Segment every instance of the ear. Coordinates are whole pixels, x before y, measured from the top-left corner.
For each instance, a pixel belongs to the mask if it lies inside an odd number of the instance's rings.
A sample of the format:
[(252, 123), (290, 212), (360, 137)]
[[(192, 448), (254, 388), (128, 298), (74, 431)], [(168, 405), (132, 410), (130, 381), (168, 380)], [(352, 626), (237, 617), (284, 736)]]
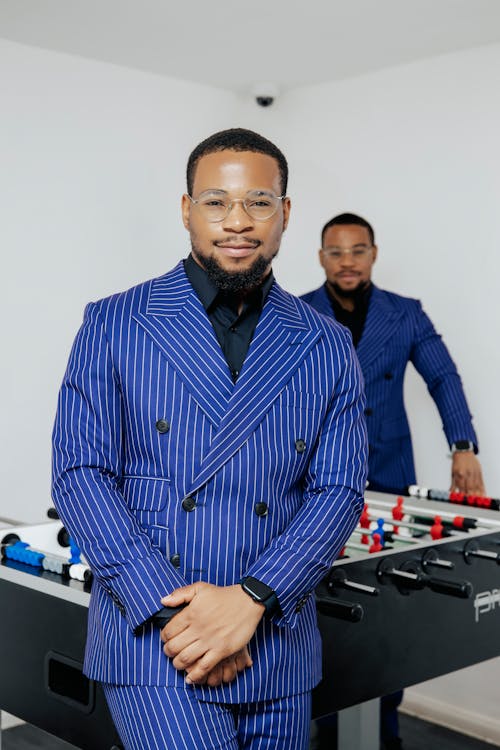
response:
[(374, 244), (372, 249), (373, 251), (373, 263), (376, 261), (378, 253), (378, 246)]
[(189, 232), (190, 226), (190, 221), (189, 223), (191, 204), (191, 200), (187, 194), (183, 194), (181, 202), (182, 219), (185, 227)]
[(288, 224), (290, 214), (291, 206), (291, 201), (289, 197), (287, 197), (282, 201), (283, 205), (283, 233), (286, 229)]
[(321, 249), (318, 252), (319, 261), (321, 266), (324, 268), (325, 268), (324, 255)]

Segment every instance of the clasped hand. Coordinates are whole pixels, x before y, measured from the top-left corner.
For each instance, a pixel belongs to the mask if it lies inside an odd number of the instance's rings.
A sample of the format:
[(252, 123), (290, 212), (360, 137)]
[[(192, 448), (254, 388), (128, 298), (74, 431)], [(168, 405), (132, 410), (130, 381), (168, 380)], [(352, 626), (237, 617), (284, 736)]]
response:
[(161, 631), (164, 653), (171, 658), (176, 669), (185, 671), (187, 684), (207, 684), (214, 687), (224, 682), (231, 682), (239, 672), (253, 665), (247, 647), (264, 613), (264, 606), (252, 600), (239, 585), (220, 587), (202, 582), (198, 582), (178, 589), (161, 600), (163, 606), (173, 606), (188, 605), (169, 622)]

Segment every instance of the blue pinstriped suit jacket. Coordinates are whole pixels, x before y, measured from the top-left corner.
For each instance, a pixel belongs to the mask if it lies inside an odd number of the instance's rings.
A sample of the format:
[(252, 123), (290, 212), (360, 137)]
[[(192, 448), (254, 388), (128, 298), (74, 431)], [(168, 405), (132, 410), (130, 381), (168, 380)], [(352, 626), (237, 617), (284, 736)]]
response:
[[(62, 385), (54, 431), (53, 499), (65, 524), (80, 545), (95, 574), (90, 606), (85, 671), (93, 679), (118, 684), (183, 684), (183, 680), (162, 652), (158, 629), (149, 624), (136, 630), (160, 605), (160, 597), (176, 587), (199, 580), (221, 585), (237, 583), (243, 575), (253, 575), (276, 590), (283, 614), (262, 622), (249, 646), (254, 664), (228, 686), (193, 688), (202, 698), (226, 702), (244, 702), (294, 694), (310, 688), (320, 679), (320, 644), (312, 591), (328, 569), (356, 523), (361, 507), (366, 475), (366, 434), (361, 373), (347, 332), (274, 284), (267, 298), (238, 381), (234, 384), (211, 324), (181, 265), (166, 275), (87, 307), (84, 322), (77, 336)], [(187, 513), (181, 505), (188, 494), (196, 499), (196, 509)], [(160, 417), (170, 423), (170, 431), (160, 433), (154, 425)], [(258, 517), (254, 504), (264, 501), (269, 514)], [(169, 561), (173, 553), (181, 556), (178, 569)]]
[[(416, 481), (410, 430), (403, 399), (403, 382), (407, 364), (410, 360), (426, 382), (428, 389), (438, 408), (449, 445), (458, 440), (469, 440), (478, 444), (459, 375), (447, 349), (418, 300), (408, 298), (373, 287), (365, 325), (356, 350), (364, 377), (367, 405), (367, 423), (369, 442), (369, 481), (372, 486), (399, 491)], [(324, 284), (317, 289), (301, 297), (321, 313), (334, 317), (334, 313)]]

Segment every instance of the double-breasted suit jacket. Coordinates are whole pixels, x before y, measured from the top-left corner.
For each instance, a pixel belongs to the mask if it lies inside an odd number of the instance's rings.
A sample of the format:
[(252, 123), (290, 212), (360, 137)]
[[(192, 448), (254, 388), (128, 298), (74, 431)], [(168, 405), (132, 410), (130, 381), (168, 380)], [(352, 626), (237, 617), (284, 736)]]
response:
[(294, 694), (312, 688), (320, 678), (320, 646), (313, 593), (355, 525), (361, 509), (366, 476), (366, 435), (362, 378), (348, 332), (274, 284), (267, 297), (240, 375), (235, 385), (210, 322), (180, 263), (172, 272), (87, 307), (84, 322), (76, 338), (61, 389), (54, 431), (53, 498), (65, 525), (81, 547), (94, 572), (84, 670), (93, 679), (116, 684), (184, 685), (184, 680), (162, 651), (158, 628), (144, 622), (161, 607), (160, 598), (177, 587), (200, 580), (224, 587), (251, 574), (276, 590), (282, 612), (269, 620), (264, 617), (249, 645), (254, 664), (228, 685), (192, 688), (201, 698), (226, 702), (243, 702)]
[[(403, 383), (407, 365), (410, 360), (426, 382), (429, 392), (438, 408), (449, 445), (458, 440), (469, 440), (478, 444), (459, 374), (450, 354), (418, 300), (404, 297), (373, 286), (363, 333), (357, 347), (357, 353), (365, 381), (367, 423), (369, 443), (369, 481), (372, 486), (401, 490), (416, 481), (410, 430), (403, 397)], [(334, 317), (333, 309), (324, 284), (323, 286), (301, 297), (322, 314)]]

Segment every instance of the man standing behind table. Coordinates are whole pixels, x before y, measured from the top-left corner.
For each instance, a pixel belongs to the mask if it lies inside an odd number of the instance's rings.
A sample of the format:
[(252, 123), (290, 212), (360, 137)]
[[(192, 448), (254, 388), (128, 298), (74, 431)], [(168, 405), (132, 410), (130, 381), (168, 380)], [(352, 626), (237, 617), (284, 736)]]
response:
[[(403, 399), (403, 382), (407, 364), (411, 361), (426, 383), (439, 411), (452, 454), (451, 489), (479, 495), (485, 494), (480, 463), (477, 458), (477, 440), (459, 375), (446, 347), (418, 301), (379, 289), (371, 280), (373, 266), (378, 252), (372, 226), (360, 216), (348, 212), (332, 218), (323, 228), (319, 259), (326, 275), (325, 285), (301, 297), (317, 310), (335, 319), (350, 329), (364, 377), (367, 403), (366, 409), (369, 449), (368, 477), (370, 489), (391, 492), (400, 492), (416, 481), (410, 430)], [(384, 750), (396, 750), (402, 747), (399, 731), (397, 709), (402, 699), (402, 691), (381, 698), (381, 734)], [(318, 721), (318, 750), (330, 748), (336, 731), (335, 721)]]
[(324, 225), (319, 259), (326, 275), (325, 285), (301, 297), (318, 310), (350, 328), (365, 381), (367, 405), (366, 410), (369, 445), (369, 462), (368, 479), (370, 489), (397, 492), (416, 482), (411, 436), (403, 398), (403, 381), (407, 364), (411, 361), (424, 380), (441, 416), (444, 431), (452, 454), (451, 473), (451, 489), (471, 494), (484, 495), (485, 491), (480, 463), (477, 458), (478, 444), (471, 417), (457, 369), (446, 347), (418, 301), (380, 289), (371, 282), (372, 270), (378, 251), (372, 226), (364, 219), (354, 214), (345, 213), (335, 217)]
[(285, 157), (274, 144), (249, 130), (233, 129), (210, 136), (193, 150), (187, 166), (187, 191), (182, 198), (182, 219), (191, 239), (191, 255), (165, 275), (88, 306), (63, 380), (54, 432), (54, 501), (68, 530), (81, 547), (94, 573), (84, 670), (88, 676), (101, 682), (114, 720), (126, 750), (149, 748), (253, 750), (306, 750), (308, 743), (311, 690), (321, 678), (321, 652), (313, 592), (355, 526), (362, 508), (367, 452), (361, 373), (347, 332), (277, 286), (271, 268), (290, 214)]

